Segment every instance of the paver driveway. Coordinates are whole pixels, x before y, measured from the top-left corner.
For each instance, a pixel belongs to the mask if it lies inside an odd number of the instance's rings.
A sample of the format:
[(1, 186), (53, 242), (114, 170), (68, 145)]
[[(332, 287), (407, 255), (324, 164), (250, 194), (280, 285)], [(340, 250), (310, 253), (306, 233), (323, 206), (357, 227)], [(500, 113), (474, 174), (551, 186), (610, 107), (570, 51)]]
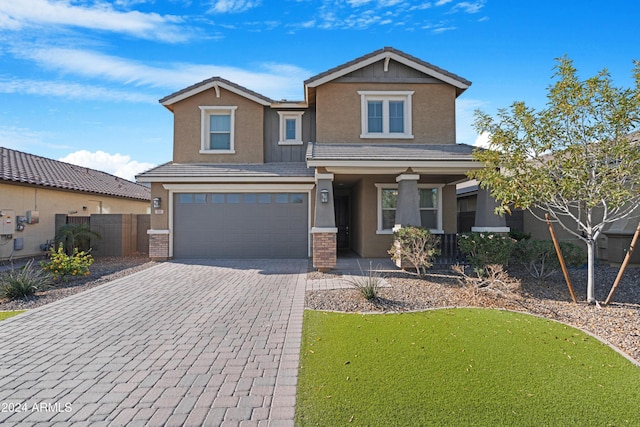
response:
[(7, 320), (0, 323), (0, 425), (38, 425), (293, 425), (298, 362), (304, 300), (306, 260), (243, 260), (239, 261), (198, 261), (165, 263)]

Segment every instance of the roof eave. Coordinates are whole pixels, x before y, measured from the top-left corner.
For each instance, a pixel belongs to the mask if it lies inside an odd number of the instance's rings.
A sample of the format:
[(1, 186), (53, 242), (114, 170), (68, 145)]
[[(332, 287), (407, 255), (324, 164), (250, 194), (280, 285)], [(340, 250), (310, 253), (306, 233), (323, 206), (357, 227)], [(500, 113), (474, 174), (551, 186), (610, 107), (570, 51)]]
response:
[(459, 95), (471, 86), (471, 82), (460, 77), (446, 74), (422, 61), (417, 60), (391, 48), (386, 48), (370, 56), (366, 56), (358, 61), (345, 66), (336, 67), (335, 71), (325, 74), (321, 74), (304, 82), (306, 88), (314, 88), (348, 74), (359, 69), (384, 59), (389, 58), (408, 66), (437, 79), (452, 85), (458, 89), (457, 95)]
[(218, 97), (219, 95), (219, 89), (222, 88), (238, 95), (242, 96), (259, 104), (265, 106), (271, 106), (274, 101), (259, 94), (244, 90), (220, 78), (211, 78), (182, 91), (180, 91), (159, 100), (160, 104), (173, 111), (172, 105), (178, 102), (210, 89), (215, 89)]

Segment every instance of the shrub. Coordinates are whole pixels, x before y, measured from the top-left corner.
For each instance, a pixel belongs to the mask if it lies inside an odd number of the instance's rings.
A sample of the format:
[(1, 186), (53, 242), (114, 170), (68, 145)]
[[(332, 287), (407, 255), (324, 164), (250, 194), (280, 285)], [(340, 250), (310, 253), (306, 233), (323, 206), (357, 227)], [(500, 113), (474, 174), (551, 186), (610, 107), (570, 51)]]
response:
[(428, 229), (420, 227), (408, 226), (410, 227), (403, 227), (394, 232), (394, 241), (391, 248), (388, 252), (394, 261), (402, 263), (406, 259), (416, 270), (418, 276), (423, 277), (431, 266), (432, 267), (434, 257), (440, 253), (440, 239), (432, 235)]
[(41, 261), (42, 268), (52, 274), (54, 281), (65, 280), (70, 276), (86, 276), (90, 274), (89, 268), (93, 263), (93, 257), (87, 252), (83, 251), (79, 252), (75, 247), (72, 255), (67, 255), (61, 243), (56, 251), (51, 253), (49, 261)]
[(38, 268), (33, 265), (33, 260), (29, 260), (23, 267), (7, 271), (0, 276), (0, 296), (10, 299), (15, 299), (30, 296), (43, 289), (48, 285), (48, 278), (46, 274), (42, 269)]
[(478, 276), (483, 276), (487, 274), (487, 265), (500, 265), (504, 267), (508, 264), (515, 240), (503, 233), (477, 232), (464, 233), (459, 236), (458, 242), (461, 252), (466, 255), (469, 262)]
[(517, 241), (523, 240), (527, 240), (531, 239), (531, 233), (526, 233), (522, 231), (515, 229), (508, 231), (508, 236)]
[(87, 223), (83, 223), (79, 224), (66, 224), (60, 227), (55, 238), (56, 245), (64, 244), (67, 254), (72, 255), (74, 248), (86, 252), (90, 250), (90, 245), (91, 239), (98, 239), (102, 236), (97, 232), (90, 229), (90, 225)]
[[(553, 242), (549, 240), (522, 240), (516, 243), (512, 255), (513, 260), (523, 266), (533, 277), (540, 278), (544, 278), (561, 269), (560, 263)], [(586, 257), (582, 249), (578, 246), (572, 243), (562, 241), (559, 245), (566, 265), (576, 267), (583, 265), (586, 261)]]
[(349, 284), (355, 288), (361, 296), (370, 301), (378, 297), (378, 289), (380, 285), (381, 278), (378, 274), (372, 267), (372, 263), (370, 261), (370, 267), (366, 275), (360, 266), (360, 269), (363, 274), (362, 276), (353, 276), (347, 280)]

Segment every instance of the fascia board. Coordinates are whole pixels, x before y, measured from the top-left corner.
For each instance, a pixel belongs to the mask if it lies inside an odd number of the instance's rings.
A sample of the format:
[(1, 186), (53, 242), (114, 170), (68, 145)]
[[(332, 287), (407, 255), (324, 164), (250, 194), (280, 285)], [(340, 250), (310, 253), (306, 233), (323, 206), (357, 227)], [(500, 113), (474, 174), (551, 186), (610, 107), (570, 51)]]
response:
[(306, 85), (308, 87), (317, 87), (328, 82), (345, 75), (378, 61), (382, 58), (386, 57), (388, 53), (385, 52), (352, 65), (341, 69), (337, 71), (312, 82)]
[(315, 184), (257, 184), (250, 186), (243, 184), (232, 183), (228, 184), (221, 183), (217, 184), (195, 184), (163, 184), (164, 189), (176, 192), (194, 192), (201, 191), (205, 192), (209, 191), (226, 192), (276, 192), (299, 191), (311, 191), (315, 186)]
[(242, 91), (237, 88), (220, 81), (213, 81), (180, 94), (168, 99), (161, 104), (166, 107), (167, 107), (197, 94), (217, 86), (219, 87), (246, 98), (264, 106), (270, 106), (272, 103), (246, 92)]
[(433, 69), (406, 58), (393, 52), (382, 52), (380, 54), (339, 70), (333, 73), (323, 77), (306, 85), (308, 87), (316, 87), (343, 76), (364, 67), (386, 58), (391, 58), (398, 62), (408, 66), (430, 76), (452, 85), (460, 89), (465, 89), (469, 88), (469, 85), (451, 77), (441, 73)]
[[(183, 183), (187, 182), (192, 183), (224, 183), (231, 182), (254, 183), (259, 186), (262, 183), (296, 183), (315, 182), (315, 178), (306, 176), (304, 177), (184, 177), (167, 177), (160, 176), (156, 177), (150, 177), (138, 178), (138, 182), (153, 183), (151, 182), (170, 183)], [(241, 184), (245, 186), (248, 184)]]
[(402, 160), (393, 161), (383, 160), (370, 160), (366, 161), (348, 160), (326, 160), (319, 159), (315, 160), (307, 160), (307, 165), (311, 167), (343, 167), (347, 168), (352, 167), (383, 168), (398, 168), (396, 167), (432, 169), (434, 168), (445, 169), (458, 169), (462, 168), (471, 169), (480, 169), (484, 167), (482, 163), (475, 161), (424, 161), (416, 160), (412, 161)]

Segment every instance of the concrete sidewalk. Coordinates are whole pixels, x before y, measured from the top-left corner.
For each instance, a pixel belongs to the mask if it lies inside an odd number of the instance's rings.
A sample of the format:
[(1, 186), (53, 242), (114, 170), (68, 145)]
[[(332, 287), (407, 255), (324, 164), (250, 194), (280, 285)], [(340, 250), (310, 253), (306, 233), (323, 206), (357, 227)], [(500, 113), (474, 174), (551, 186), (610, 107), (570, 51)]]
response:
[(301, 335), (307, 260), (262, 260), (206, 261), (165, 263), (7, 320), (0, 323), (0, 424), (4, 426), (131, 425), (192, 425), (293, 426), (295, 395)]

